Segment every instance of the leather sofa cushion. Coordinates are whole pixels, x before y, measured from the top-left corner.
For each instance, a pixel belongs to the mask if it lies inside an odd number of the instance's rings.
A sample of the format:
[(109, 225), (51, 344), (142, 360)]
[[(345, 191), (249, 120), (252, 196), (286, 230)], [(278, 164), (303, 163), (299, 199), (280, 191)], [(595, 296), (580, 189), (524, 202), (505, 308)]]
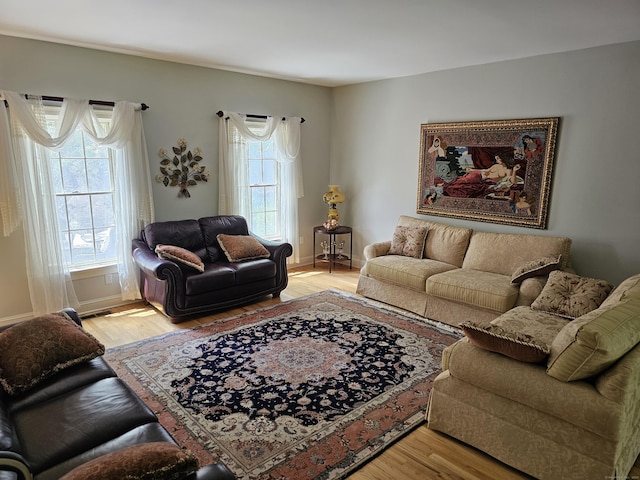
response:
[(277, 271), (277, 266), (273, 261), (266, 259), (259, 259), (240, 263), (233, 263), (219, 262), (207, 264), (203, 273), (194, 273), (185, 276), (186, 282), (186, 296), (192, 296), (207, 293), (212, 293), (218, 290), (268, 279), (274, 278)]
[(421, 292), (425, 292), (426, 282), (429, 277), (435, 274), (451, 270), (457, 268), (452, 265), (434, 260), (426, 259), (418, 259), (410, 257), (395, 255), (386, 255), (369, 259), (363, 268), (362, 273), (368, 276), (397, 285), (402, 286)]
[(218, 242), (217, 237), (218, 234), (236, 235), (248, 235), (249, 233), (247, 224), (245, 218), (241, 216), (213, 216), (200, 218), (198, 221), (208, 253), (209, 262), (215, 262), (219, 260), (227, 260)]
[(76, 456), (123, 434), (131, 429), (143, 424), (158, 421), (152, 411), (118, 378), (107, 378), (56, 397), (49, 401), (19, 410), (12, 416), (16, 431), (20, 432), (20, 439), (23, 454), (33, 470), (37, 473)]
[(98, 357), (89, 361), (70, 367), (55, 375), (45, 380), (31, 389), (21, 394), (17, 395), (11, 397), (7, 405), (10, 412), (14, 413), (20, 410), (49, 400), (65, 393), (105, 378), (116, 377), (115, 373), (102, 357)]
[(510, 276), (493, 273), (462, 268), (448, 271), (431, 276), (426, 281), (426, 294), (466, 304), (499, 312), (505, 312), (515, 305), (518, 295), (518, 287), (512, 284)]
[(170, 245), (180, 247), (194, 253), (202, 259), (207, 258), (208, 253), (204, 241), (200, 226), (197, 220), (190, 219), (175, 221), (155, 222), (146, 226), (141, 233), (141, 237), (146, 243), (151, 251), (155, 251), (157, 245)]

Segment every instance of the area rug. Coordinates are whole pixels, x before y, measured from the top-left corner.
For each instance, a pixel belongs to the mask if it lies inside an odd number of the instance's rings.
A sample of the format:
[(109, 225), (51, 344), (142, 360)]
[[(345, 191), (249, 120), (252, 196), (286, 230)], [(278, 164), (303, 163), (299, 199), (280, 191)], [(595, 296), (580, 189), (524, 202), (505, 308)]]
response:
[(203, 464), (223, 461), (239, 479), (337, 479), (345, 476), (423, 422), (429, 394), (435, 376), (440, 372), (441, 351), (461, 336), (455, 329), (387, 307), (379, 303), (334, 289), (206, 324), (108, 350), (105, 358), (156, 414), (180, 445), (194, 452)]

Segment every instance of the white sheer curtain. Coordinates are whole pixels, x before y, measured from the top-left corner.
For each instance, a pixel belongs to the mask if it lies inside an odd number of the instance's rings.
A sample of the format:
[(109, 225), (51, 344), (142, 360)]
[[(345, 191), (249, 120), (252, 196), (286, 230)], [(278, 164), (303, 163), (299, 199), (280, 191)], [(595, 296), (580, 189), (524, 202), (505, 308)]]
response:
[(93, 109), (87, 100), (64, 100), (59, 112), (56, 132), (50, 136), (45, 125), (40, 99), (26, 100), (15, 92), (0, 91), (0, 96), (8, 102), (9, 110), (0, 107), (0, 212), (4, 236), (9, 236), (22, 222), (25, 233), (28, 281), (34, 316), (69, 306), (77, 307), (78, 303), (63, 256), (55, 206), (55, 198), (49, 165), (49, 149), (61, 148), (79, 125), (95, 142), (115, 150), (114, 182), (116, 181), (114, 211), (117, 227), (116, 244), (119, 277), (123, 300), (140, 298), (136, 270), (130, 251), (131, 239), (138, 235), (140, 228), (154, 219), (148, 158), (139, 103), (117, 102), (114, 108), (109, 132), (103, 132)]
[(288, 117), (280, 120), (270, 116), (267, 117), (261, 130), (251, 129), (247, 126), (246, 116), (233, 112), (223, 112), (220, 123), (219, 134), (219, 214), (237, 214), (249, 217), (250, 195), (248, 172), (248, 159), (244, 142), (229, 142), (229, 125), (233, 125), (242, 137), (259, 141), (269, 140), (274, 135), (277, 160), (280, 166), (281, 202), (280, 206), (283, 240), (293, 244), (293, 254), (290, 260), (299, 264), (299, 242), (298, 199), (304, 196), (303, 188), (300, 153), (300, 117)]

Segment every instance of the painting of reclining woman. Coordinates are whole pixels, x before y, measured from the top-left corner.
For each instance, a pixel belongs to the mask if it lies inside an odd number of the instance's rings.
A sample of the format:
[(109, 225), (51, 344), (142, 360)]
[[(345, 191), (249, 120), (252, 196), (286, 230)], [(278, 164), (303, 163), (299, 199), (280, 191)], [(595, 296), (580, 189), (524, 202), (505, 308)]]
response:
[(421, 125), (420, 156), (417, 213), (438, 215), (540, 228), (545, 228), (558, 122), (558, 117), (533, 119), (484, 121), (478, 122), (458, 122)]

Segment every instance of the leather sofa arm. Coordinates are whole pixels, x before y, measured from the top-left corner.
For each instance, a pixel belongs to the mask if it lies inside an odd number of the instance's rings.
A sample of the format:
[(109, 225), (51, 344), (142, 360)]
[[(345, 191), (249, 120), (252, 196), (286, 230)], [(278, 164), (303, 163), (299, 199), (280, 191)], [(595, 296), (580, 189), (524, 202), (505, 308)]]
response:
[(0, 451), (0, 472), (10, 472), (14, 474), (18, 480), (33, 480), (33, 475), (26, 462), (22, 456), (16, 453), (8, 451)]
[(293, 251), (293, 248), (291, 244), (287, 242), (276, 242), (264, 239), (250, 232), (250, 235), (258, 240), (271, 254), (270, 259), (275, 262), (277, 266), (276, 283), (278, 289), (276, 293), (278, 296), (281, 291), (285, 289), (288, 284), (287, 264), (286, 263), (288, 257), (292, 255)]
[(364, 254), (365, 260), (368, 260), (377, 257), (387, 255), (389, 251), (391, 245), (391, 241), (378, 242), (371, 244), (365, 246), (364, 250)]
[(143, 241), (134, 240), (132, 253), (134, 260), (141, 270), (150, 276), (163, 280), (173, 280), (179, 283), (184, 283), (182, 271), (175, 262), (158, 257)]

